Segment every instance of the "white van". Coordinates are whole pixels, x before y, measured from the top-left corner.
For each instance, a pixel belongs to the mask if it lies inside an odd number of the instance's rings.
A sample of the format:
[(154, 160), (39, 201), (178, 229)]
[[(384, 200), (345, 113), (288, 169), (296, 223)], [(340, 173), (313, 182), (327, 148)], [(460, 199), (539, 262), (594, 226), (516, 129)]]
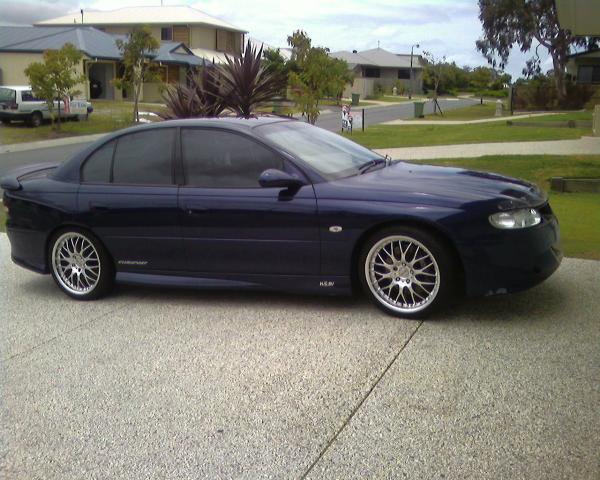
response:
[[(0, 86), (0, 121), (3, 123), (9, 123), (12, 121), (24, 121), (35, 127), (41, 125), (43, 120), (50, 120), (50, 113), (47, 103), (43, 100), (34, 97), (30, 86)], [(83, 99), (72, 99), (67, 103), (65, 112), (65, 102), (60, 100), (60, 113), (61, 119), (74, 118), (80, 120), (87, 120), (88, 116), (93, 110), (91, 103)], [(54, 101), (55, 115), (58, 114), (59, 101)]]

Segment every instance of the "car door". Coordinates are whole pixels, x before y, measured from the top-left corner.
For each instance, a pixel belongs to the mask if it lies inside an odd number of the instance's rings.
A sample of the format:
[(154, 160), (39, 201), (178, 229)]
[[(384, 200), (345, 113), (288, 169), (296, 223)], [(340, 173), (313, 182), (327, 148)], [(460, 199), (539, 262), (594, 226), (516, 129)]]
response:
[(181, 150), (185, 184), (180, 188), (179, 204), (183, 213), (182, 220), (183, 235), (188, 269), (199, 273), (289, 275), (315, 275), (319, 274), (320, 250), (316, 199), (312, 185), (308, 184), (293, 192), (280, 188), (262, 188), (257, 180), (263, 171), (270, 168), (283, 169), (296, 176), (303, 174), (275, 151), (244, 134), (215, 128), (182, 128), (181, 133)]
[(174, 179), (173, 154), (175, 148), (176, 128), (156, 128), (123, 135), (107, 143), (96, 151), (82, 164), (82, 181), (78, 196), (83, 223), (90, 226), (105, 244), (112, 255), (119, 270), (144, 273), (180, 270), (184, 262), (180, 226), (180, 213), (177, 202), (178, 187)]

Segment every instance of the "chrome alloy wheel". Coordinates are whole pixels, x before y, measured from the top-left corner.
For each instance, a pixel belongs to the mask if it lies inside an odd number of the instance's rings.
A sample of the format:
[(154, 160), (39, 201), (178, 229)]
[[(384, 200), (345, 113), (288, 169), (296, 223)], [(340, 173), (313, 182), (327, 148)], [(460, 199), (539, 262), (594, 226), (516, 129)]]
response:
[(377, 242), (369, 251), (365, 263), (365, 274), (369, 288), (379, 302), (388, 308), (400, 313), (413, 313), (423, 310), (434, 301), (439, 290), (440, 284), (440, 272), (437, 262), (431, 253), (421, 242), (406, 236), (395, 235), (386, 237)]
[(60, 283), (66, 290), (75, 295), (84, 295), (92, 291), (98, 284), (100, 278), (101, 268), (100, 260), (97, 250), (88, 238), (81, 234), (76, 232), (69, 232), (60, 236), (54, 244), (52, 252), (52, 266), (55, 276)]

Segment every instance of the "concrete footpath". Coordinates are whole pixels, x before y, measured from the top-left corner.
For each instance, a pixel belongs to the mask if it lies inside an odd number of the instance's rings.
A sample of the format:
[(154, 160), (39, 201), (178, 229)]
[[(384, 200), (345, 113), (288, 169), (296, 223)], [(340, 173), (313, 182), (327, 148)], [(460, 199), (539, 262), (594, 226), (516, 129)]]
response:
[(528, 142), (505, 142), (449, 145), (375, 149), (376, 152), (382, 155), (388, 155), (394, 159), (409, 160), (444, 158), (472, 158), (491, 155), (600, 155), (600, 137), (584, 137), (576, 140), (540, 141)]
[(383, 123), (383, 125), (399, 125), (403, 126), (410, 125), (466, 125), (473, 124), (490, 123), (502, 121), (509, 121), (540, 117), (546, 117), (552, 115), (556, 115), (560, 112), (542, 112), (544, 113), (527, 114), (487, 118), (472, 120), (427, 120), (425, 119), (409, 120), (398, 119)]

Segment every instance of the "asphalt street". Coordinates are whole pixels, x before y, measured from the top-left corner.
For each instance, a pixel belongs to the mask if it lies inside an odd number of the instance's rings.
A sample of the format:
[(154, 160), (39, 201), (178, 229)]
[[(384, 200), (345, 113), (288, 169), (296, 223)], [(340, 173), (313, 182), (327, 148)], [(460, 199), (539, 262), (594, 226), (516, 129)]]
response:
[[(71, 145), (16, 152), (0, 153), (0, 178), (15, 167), (44, 162), (60, 162), (66, 160), (90, 143), (80, 143)], [(413, 118), (414, 108), (412, 103), (392, 104), (390, 106), (374, 107), (365, 110), (365, 125), (367, 126), (397, 119), (406, 119)], [(341, 122), (339, 112), (323, 114), (318, 120), (317, 125), (333, 131), (339, 131)], [(440, 104), (444, 110), (462, 107), (474, 103), (472, 99), (459, 99), (453, 100), (441, 99)], [(425, 113), (430, 113), (433, 105), (429, 101), (425, 106)]]
[(0, 237), (0, 479), (127, 479), (270, 478), (353, 479), (375, 478), (448, 479), (600, 479), (600, 262), (566, 259), (558, 272), (545, 283), (520, 295), (473, 300), (425, 322), (397, 319), (384, 314), (361, 299), (283, 295), (278, 293), (212, 292), (122, 287), (106, 300), (82, 303), (69, 299), (55, 287), (51, 278), (24, 271), (10, 262), (7, 236)]

